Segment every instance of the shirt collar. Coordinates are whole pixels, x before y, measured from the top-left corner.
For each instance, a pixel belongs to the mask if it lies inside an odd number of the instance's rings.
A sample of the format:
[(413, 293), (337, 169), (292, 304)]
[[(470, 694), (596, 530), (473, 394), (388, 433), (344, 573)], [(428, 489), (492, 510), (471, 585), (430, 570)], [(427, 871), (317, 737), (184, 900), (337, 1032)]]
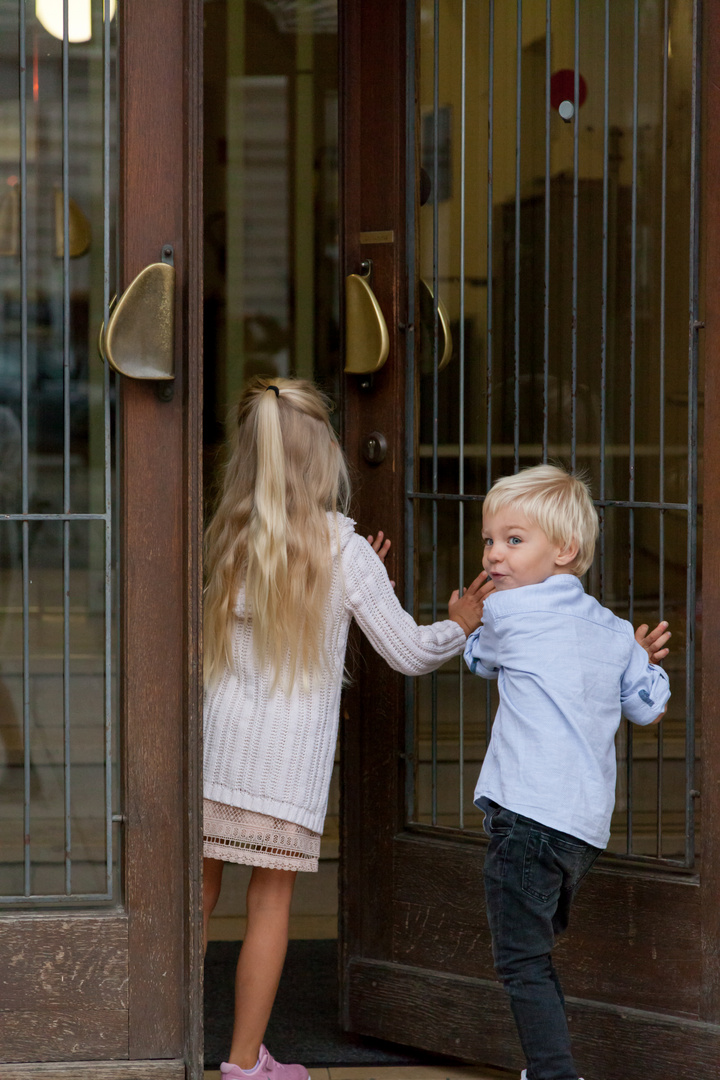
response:
[(584, 593), (584, 587), (580, 578), (570, 573), (563, 573), (550, 576), (540, 583), (491, 593), (486, 599), (485, 604), (489, 604), (493, 613), (500, 614), (508, 610), (544, 599), (555, 598), (565, 593), (569, 595), (574, 591)]

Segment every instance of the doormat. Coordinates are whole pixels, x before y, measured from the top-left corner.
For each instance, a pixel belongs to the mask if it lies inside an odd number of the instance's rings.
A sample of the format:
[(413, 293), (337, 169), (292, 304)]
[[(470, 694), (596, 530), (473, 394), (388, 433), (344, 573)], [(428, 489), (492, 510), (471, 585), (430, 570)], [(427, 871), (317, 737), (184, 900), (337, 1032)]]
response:
[[(451, 1060), (383, 1041), (344, 1033), (338, 1022), (337, 940), (291, 940), (279, 989), (265, 1039), (270, 1052), (279, 1062), (300, 1063), (308, 1067), (357, 1066), (393, 1066), (449, 1064)], [(240, 942), (209, 942), (205, 964), (205, 1068), (217, 1070), (229, 1051), (233, 1021), (234, 979)]]

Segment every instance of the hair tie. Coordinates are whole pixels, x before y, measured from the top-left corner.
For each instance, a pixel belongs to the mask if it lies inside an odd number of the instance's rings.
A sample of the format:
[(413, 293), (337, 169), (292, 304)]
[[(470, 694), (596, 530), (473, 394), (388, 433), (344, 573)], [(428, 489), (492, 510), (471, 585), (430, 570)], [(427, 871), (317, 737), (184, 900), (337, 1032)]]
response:
[(279, 398), (280, 394), (279, 388), (275, 385), (268, 385), (265, 390), (270, 390), (274, 391), (277, 398)]

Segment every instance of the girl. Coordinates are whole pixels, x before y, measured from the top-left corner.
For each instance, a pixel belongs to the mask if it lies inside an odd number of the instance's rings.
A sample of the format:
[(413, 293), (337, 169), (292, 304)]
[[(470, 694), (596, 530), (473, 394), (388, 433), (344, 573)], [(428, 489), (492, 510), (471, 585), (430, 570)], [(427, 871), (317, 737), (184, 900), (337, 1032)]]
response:
[(398, 602), (383, 564), (390, 542), (360, 538), (345, 513), (350, 498), (346, 463), (329, 420), (329, 404), (311, 383), (301, 380), (256, 378), (241, 397), (220, 503), (206, 534), (204, 822), (204, 931), (218, 898), (226, 861), (253, 866), (247, 897), (247, 928), (237, 967), (232, 1045), (221, 1073), (230, 1080), (251, 1074), (258, 1080), (308, 1080), (304, 1066), (277, 1064), (262, 1044), (285, 958), (291, 897), (297, 871), (316, 871), (334, 757), (346, 644), (351, 618), (355, 618), (379, 654), (395, 669), (411, 676), (429, 672), (463, 651), (468, 634), (480, 625), (484, 597), (493, 587), (483, 572), (463, 594), (452, 593), (448, 620), (420, 628)]

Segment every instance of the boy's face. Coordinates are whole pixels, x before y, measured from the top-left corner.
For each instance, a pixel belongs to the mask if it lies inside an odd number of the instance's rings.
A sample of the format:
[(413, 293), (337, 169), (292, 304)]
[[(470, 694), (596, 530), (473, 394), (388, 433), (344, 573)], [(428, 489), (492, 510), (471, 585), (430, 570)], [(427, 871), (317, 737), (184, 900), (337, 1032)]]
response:
[(539, 527), (530, 523), (522, 511), (510, 506), (499, 509), (496, 514), (484, 514), (482, 535), (484, 540), (483, 567), (490, 575), (497, 590), (504, 590), (542, 582), (550, 576), (568, 572), (567, 565), (576, 556), (577, 548), (565, 549), (553, 544)]

